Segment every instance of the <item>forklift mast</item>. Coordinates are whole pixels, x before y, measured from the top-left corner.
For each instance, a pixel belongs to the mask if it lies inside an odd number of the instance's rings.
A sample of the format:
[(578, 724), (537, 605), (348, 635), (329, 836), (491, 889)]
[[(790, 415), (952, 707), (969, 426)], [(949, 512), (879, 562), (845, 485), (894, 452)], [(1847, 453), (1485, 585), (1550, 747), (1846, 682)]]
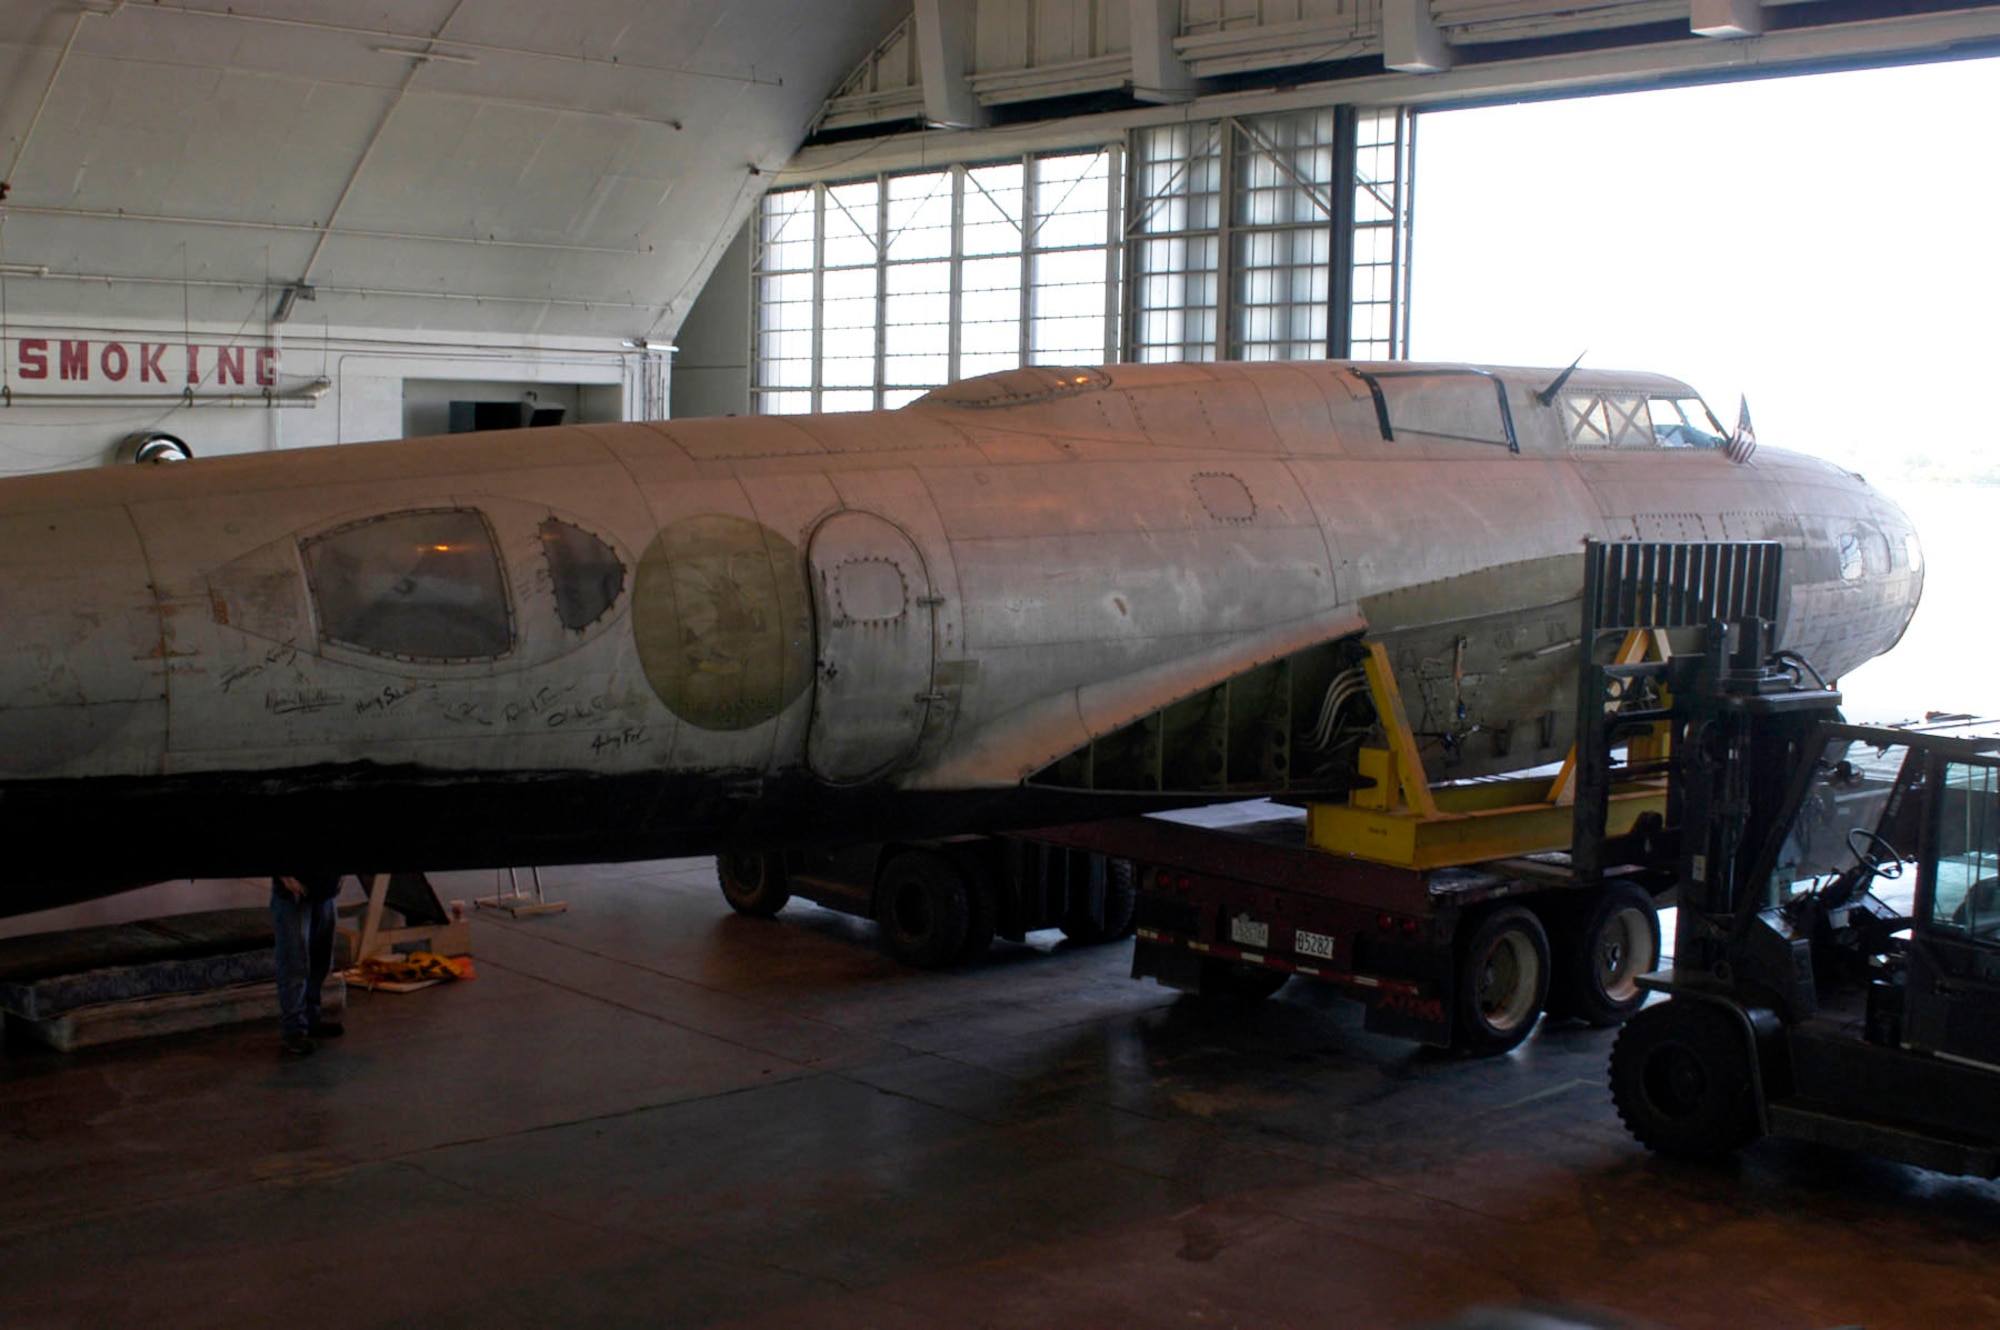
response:
[[(1778, 542), (1684, 543), (1588, 543), (1583, 605), (1584, 677), (1579, 691), (1578, 802), (1572, 860), (1578, 871), (1597, 874), (1632, 864), (1672, 891), (1679, 909), (1674, 952), (1680, 976), (1714, 975), (1754, 984), (1802, 1016), (1812, 1010), (1810, 958), (1803, 942), (1771, 932), (1762, 914), (1776, 904), (1768, 878), (1758, 879), (1757, 862), (1795, 796), (1807, 750), (1820, 723), (1838, 719), (1839, 694), (1806, 677), (1806, 666), (1769, 652), (1781, 608), (1783, 548)], [(1664, 821), (1619, 838), (1604, 834), (1604, 798), (1613, 781), (1664, 771), (1670, 776)], [(1611, 643), (1640, 624), (1652, 625), (1670, 638), (1660, 660), (1623, 664), (1603, 659)], [(1624, 767), (1611, 765), (1622, 739), (1633, 739)]]

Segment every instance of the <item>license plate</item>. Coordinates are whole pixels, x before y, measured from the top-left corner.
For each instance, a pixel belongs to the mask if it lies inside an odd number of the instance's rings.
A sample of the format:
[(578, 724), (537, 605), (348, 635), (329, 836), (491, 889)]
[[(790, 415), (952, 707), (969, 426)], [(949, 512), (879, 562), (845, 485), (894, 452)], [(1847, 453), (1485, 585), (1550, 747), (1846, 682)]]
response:
[(1246, 916), (1236, 916), (1231, 919), (1230, 926), (1231, 940), (1238, 944), (1263, 949), (1269, 947), (1269, 925)]
[(1295, 949), (1297, 953), (1329, 960), (1333, 959), (1335, 939), (1331, 936), (1303, 930), (1295, 930)]

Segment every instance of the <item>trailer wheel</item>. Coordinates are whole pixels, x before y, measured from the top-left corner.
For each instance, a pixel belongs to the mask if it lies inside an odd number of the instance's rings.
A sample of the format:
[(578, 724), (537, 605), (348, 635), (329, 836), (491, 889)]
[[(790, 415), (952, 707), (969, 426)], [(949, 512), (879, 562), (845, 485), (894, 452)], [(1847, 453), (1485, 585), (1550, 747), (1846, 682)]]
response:
[(780, 911), (791, 898), (782, 856), (774, 853), (736, 851), (719, 854), (716, 861), (718, 881), (726, 901), (736, 912), (753, 917), (770, 917)]
[(1275, 995), (1289, 981), (1290, 973), (1262, 966), (1210, 957), (1202, 962), (1201, 991), (1204, 996), (1220, 995), (1254, 1001), (1262, 1001)]
[(1550, 969), (1548, 940), (1539, 919), (1526, 908), (1511, 905), (1485, 916), (1460, 947), (1457, 977), (1457, 1041), (1461, 1048), (1477, 1056), (1498, 1055), (1515, 1047), (1532, 1031), (1546, 996)]
[(984, 957), (990, 949), (996, 933), (998, 904), (993, 883), (990, 878), (983, 880), (974, 873), (966, 880), (967, 924), (966, 935), (956, 958), (962, 962), (974, 962)]
[(877, 917), (885, 947), (893, 958), (917, 968), (941, 969), (957, 960), (968, 938), (971, 911), (967, 886), (957, 867), (947, 857), (928, 850), (911, 850), (895, 856), (882, 871), (877, 888)]
[(1102, 916), (1093, 916), (1087, 901), (1072, 907), (1059, 927), (1067, 939), (1080, 945), (1097, 945), (1125, 937), (1133, 931), (1137, 892), (1136, 867), (1130, 860), (1108, 857), (1105, 861), (1105, 877)]
[(1616, 883), (1602, 892), (1558, 931), (1548, 1009), (1602, 1028), (1620, 1024), (1639, 1010), (1648, 996), (1637, 980), (1657, 967), (1661, 942), (1658, 912), (1649, 894), (1633, 883)]
[(1672, 1000), (1638, 1012), (1619, 1033), (1610, 1057), (1610, 1084), (1615, 1107), (1631, 1134), (1647, 1148), (1666, 1155), (1699, 1160), (1719, 1159), (1758, 1136), (1749, 1042), (1722, 1008), (1708, 1003)]

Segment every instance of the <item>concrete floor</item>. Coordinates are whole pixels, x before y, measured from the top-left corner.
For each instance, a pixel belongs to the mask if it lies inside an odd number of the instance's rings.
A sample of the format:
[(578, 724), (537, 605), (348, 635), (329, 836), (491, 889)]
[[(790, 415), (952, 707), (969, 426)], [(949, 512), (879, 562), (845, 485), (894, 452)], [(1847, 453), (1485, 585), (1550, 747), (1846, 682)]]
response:
[(956, 975), (912, 973), (879, 955), (869, 925), (798, 903), (773, 923), (731, 916), (703, 860), (548, 873), (570, 913), (515, 922), (482, 916), (473, 933), (478, 980), (407, 996), (357, 995), (344, 1039), (301, 1062), (280, 1062), (273, 1030), (239, 1028), (63, 1057), (13, 1045), (0, 1058), (0, 1325), (579, 1325), (584, 1324), (1399, 1326), (1438, 1323), (1474, 1308), (1556, 1307), (1603, 1325), (1732, 1326), (2000, 1326), (2000, 1189), (1823, 1151), (1765, 1142), (1726, 1171), (1656, 1162), (1625, 1137), (1603, 1087), (1608, 1032), (1545, 1029), (1508, 1059), (1468, 1063), (1363, 1034), (1355, 1007), (1297, 984), (1263, 1006), (1205, 1004), (1126, 977), (1129, 945), (1073, 950), (1048, 933)]

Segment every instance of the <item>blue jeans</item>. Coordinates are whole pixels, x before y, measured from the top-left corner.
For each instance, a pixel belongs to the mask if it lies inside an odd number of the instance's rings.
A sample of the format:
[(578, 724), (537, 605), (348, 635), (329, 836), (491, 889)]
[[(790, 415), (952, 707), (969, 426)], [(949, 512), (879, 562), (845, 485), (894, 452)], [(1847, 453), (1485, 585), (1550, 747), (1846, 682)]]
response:
[(274, 931), (275, 976), (280, 1008), (281, 1031), (284, 1036), (304, 1035), (321, 1020), (321, 991), (330, 971), (336, 928), (336, 903), (332, 898), (319, 903), (300, 899), (274, 881), (270, 906)]

